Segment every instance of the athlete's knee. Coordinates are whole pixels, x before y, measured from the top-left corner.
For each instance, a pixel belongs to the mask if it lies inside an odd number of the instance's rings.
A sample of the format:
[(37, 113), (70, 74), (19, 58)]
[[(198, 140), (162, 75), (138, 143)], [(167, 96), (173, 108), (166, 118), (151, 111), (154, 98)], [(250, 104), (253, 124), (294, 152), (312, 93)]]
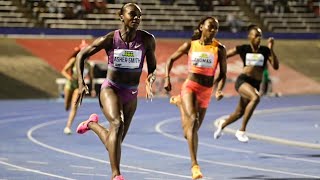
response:
[(256, 94), (251, 97), (251, 101), (255, 103), (256, 104), (260, 102), (260, 96), (257, 94)]
[(122, 118), (117, 118), (113, 120), (110, 124), (111, 127), (117, 129), (121, 127), (122, 125), (123, 127), (123, 123), (121, 119)]
[(112, 120), (114, 121), (110, 122), (110, 125), (108, 137), (108, 143), (114, 144), (115, 143), (120, 140), (122, 140), (123, 133), (124, 131), (124, 127), (123, 122), (119, 119), (120, 120), (116, 119), (118, 120)]
[(190, 128), (193, 129), (198, 127), (199, 125), (199, 117), (195, 114), (191, 114), (193, 115), (190, 115), (189, 119), (189, 123), (188, 123)]
[(186, 119), (187, 121), (184, 126), (183, 128), (184, 134), (184, 136), (187, 140), (187, 137), (193, 134), (195, 129), (198, 129), (199, 124), (199, 120), (197, 115), (195, 114), (193, 114), (189, 116), (190, 117)]
[(118, 118), (113, 119), (110, 123), (110, 129), (111, 131), (115, 131), (117, 134), (119, 131), (123, 131), (124, 125), (124, 124), (121, 118), (120, 117)]

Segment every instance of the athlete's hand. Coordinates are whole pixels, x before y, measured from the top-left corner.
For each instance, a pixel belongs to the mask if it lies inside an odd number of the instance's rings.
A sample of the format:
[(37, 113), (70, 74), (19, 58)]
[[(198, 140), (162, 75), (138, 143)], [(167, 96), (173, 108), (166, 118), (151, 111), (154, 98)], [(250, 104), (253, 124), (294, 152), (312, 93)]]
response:
[(168, 92), (170, 92), (172, 89), (171, 85), (170, 78), (168, 75), (166, 78), (165, 76), (164, 89)]
[(274, 38), (273, 37), (269, 37), (271, 38), (268, 38), (268, 47), (271, 51), (273, 48), (274, 42)]
[(217, 101), (221, 100), (224, 96), (223, 92), (219, 90), (217, 92), (216, 90), (215, 96)]
[(155, 73), (150, 73), (147, 78), (146, 81), (146, 97), (147, 101), (149, 98), (151, 102), (152, 101), (153, 95), (152, 86), (156, 79)]
[(77, 105), (75, 106), (80, 106), (82, 102), (82, 100), (85, 94), (89, 94), (89, 89), (87, 85), (83, 82), (81, 83), (79, 83), (79, 89), (77, 98), (75, 104)]

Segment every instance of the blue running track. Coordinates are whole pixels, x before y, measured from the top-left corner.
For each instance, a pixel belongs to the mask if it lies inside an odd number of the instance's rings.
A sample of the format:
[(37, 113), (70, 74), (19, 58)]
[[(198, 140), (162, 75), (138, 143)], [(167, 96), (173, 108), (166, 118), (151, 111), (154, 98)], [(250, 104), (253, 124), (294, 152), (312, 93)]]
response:
[[(217, 140), (213, 139), (214, 124), (215, 120), (231, 113), (237, 104), (238, 97), (226, 98), (218, 102), (213, 99), (208, 109), (206, 118), (199, 132), (199, 139), (198, 160), (206, 180), (230, 180), (249, 180), (253, 179), (272, 180), (299, 180), (320, 179), (320, 95), (316, 95), (273, 98), (263, 97), (247, 128), (251, 138), (248, 143), (239, 143), (233, 133), (240, 125), (241, 120), (229, 126), (225, 131), (223, 136)], [(73, 134), (69, 136), (62, 133), (68, 114), (64, 109), (63, 100), (0, 100), (0, 180), (49, 180), (53, 179), (84, 180), (110, 179), (110, 169), (108, 155), (97, 136), (91, 131), (83, 135)], [(122, 173), (127, 180), (176, 180), (191, 179), (189, 152), (187, 148), (187, 142), (183, 139), (179, 113), (178, 109), (163, 98), (148, 102), (144, 99), (139, 100), (138, 108), (127, 136), (123, 143), (121, 167)], [(74, 132), (78, 123), (85, 119), (92, 113), (100, 114), (100, 122), (108, 126), (99, 108), (97, 99), (85, 99), (78, 112), (73, 127)]]

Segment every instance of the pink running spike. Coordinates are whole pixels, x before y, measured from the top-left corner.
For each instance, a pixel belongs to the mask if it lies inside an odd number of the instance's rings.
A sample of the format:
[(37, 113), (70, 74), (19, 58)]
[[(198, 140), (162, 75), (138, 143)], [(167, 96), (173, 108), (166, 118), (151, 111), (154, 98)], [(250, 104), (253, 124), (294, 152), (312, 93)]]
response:
[(125, 180), (123, 176), (121, 175), (114, 177), (113, 180)]
[(89, 130), (91, 129), (88, 126), (89, 123), (92, 122), (98, 123), (98, 119), (99, 119), (97, 114), (91, 114), (88, 120), (81, 122), (78, 126), (76, 131), (78, 132), (76, 133), (82, 134), (88, 131)]

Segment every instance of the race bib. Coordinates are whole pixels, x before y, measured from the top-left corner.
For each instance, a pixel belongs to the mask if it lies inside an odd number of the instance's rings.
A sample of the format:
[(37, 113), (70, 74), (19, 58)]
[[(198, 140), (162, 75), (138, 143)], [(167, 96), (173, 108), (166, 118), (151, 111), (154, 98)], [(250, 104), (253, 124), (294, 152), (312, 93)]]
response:
[(114, 67), (121, 68), (134, 69), (139, 68), (141, 60), (142, 51), (140, 50), (135, 50), (119, 49), (115, 49), (114, 52)]
[(262, 54), (256, 53), (247, 53), (246, 56), (246, 65), (257, 66), (263, 66), (264, 60), (264, 56)]
[(191, 59), (192, 66), (193, 65), (199, 67), (209, 68), (213, 66), (214, 60), (214, 54), (213, 54), (206, 52), (192, 52)]

